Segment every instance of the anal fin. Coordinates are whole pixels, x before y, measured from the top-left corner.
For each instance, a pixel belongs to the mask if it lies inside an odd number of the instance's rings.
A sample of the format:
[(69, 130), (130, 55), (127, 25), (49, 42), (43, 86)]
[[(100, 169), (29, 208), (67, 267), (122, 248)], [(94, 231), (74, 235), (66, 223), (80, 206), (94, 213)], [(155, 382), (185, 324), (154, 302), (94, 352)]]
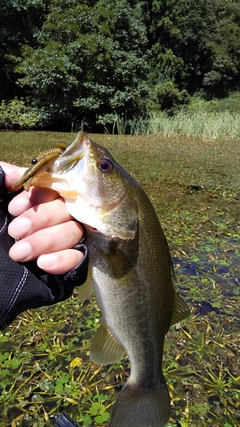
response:
[(90, 352), (90, 356), (94, 363), (102, 365), (103, 364), (109, 364), (117, 361), (121, 359), (125, 352), (124, 348), (120, 345), (112, 334), (110, 330), (102, 323), (101, 323), (91, 343)]

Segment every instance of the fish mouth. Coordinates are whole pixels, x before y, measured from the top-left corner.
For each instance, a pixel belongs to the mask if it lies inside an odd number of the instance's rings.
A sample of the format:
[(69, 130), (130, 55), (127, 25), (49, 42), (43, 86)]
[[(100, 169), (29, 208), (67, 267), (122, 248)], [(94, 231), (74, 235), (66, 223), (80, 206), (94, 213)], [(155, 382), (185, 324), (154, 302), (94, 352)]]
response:
[(49, 161), (44, 164), (33, 176), (31, 180), (31, 185), (35, 186), (40, 187), (50, 188), (58, 192), (63, 197), (67, 197), (71, 199), (77, 196), (77, 192), (72, 190), (67, 179), (64, 178), (64, 174), (65, 175), (74, 168), (75, 165), (86, 158), (86, 154), (90, 147), (91, 142), (84, 132), (80, 132), (76, 138), (70, 146), (66, 148), (66, 150), (55, 159)]
[(76, 138), (70, 146), (66, 148), (66, 150), (61, 154), (58, 157), (54, 162), (53, 173), (59, 173), (64, 174), (71, 170), (76, 164), (78, 162), (83, 159), (90, 147), (91, 142), (84, 132), (80, 132)]

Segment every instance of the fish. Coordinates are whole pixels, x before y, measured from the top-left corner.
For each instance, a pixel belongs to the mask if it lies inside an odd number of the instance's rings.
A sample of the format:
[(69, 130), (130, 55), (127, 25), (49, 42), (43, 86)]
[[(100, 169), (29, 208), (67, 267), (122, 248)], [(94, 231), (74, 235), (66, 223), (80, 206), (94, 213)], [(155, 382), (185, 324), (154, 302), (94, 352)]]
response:
[(83, 132), (79, 132), (75, 140), (58, 156), (44, 161), (41, 156), (41, 165), (25, 175), (29, 185), (54, 189), (64, 198), (67, 210), (77, 220), (85, 225), (87, 232), (87, 244), (89, 251), (89, 268), (87, 282), (80, 288), (80, 296), (83, 300), (89, 295), (93, 286), (101, 312), (101, 323), (90, 345), (90, 356), (94, 363), (102, 365), (114, 363), (119, 360), (127, 353), (130, 364), (130, 376), (119, 393), (113, 407), (110, 422), (111, 427), (164, 427), (170, 417), (170, 399), (167, 385), (162, 370), (162, 362), (165, 336), (170, 326), (188, 317), (190, 310), (176, 290), (176, 279), (168, 244), (155, 210), (145, 192), (135, 179), (118, 164), (107, 149), (93, 141)]

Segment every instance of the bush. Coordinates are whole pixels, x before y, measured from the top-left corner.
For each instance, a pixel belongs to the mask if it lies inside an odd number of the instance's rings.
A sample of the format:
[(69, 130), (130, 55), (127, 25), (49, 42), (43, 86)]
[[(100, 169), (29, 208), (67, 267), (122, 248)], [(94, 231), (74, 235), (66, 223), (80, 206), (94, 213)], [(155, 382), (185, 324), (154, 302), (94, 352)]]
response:
[(191, 100), (190, 104), (189, 104), (187, 109), (192, 113), (203, 111), (204, 112), (228, 112), (231, 114), (240, 113), (240, 92), (237, 91), (232, 93), (227, 97), (220, 99), (205, 100), (200, 96), (194, 96)]
[(190, 100), (190, 96), (186, 90), (180, 90), (176, 87), (172, 81), (168, 81), (164, 83), (156, 85), (155, 88), (155, 96), (157, 101), (160, 105), (162, 111), (166, 111), (174, 113), (177, 108), (185, 104), (188, 104)]
[(0, 106), (0, 127), (7, 129), (27, 129), (34, 128), (40, 121), (40, 114), (32, 109), (31, 107), (26, 106), (23, 99), (14, 98), (13, 100), (9, 101), (2, 100)]

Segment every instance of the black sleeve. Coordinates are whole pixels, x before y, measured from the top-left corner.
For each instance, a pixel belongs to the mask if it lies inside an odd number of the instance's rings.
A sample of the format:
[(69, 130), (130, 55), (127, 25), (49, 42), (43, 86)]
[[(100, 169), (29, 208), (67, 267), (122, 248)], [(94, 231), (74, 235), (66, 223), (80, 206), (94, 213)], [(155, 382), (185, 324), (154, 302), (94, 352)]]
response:
[(7, 229), (11, 219), (7, 209), (9, 203), (13, 195), (7, 191), (4, 185), (4, 172), (0, 166), (0, 329), (3, 329), (11, 323), (17, 315), (26, 310), (46, 305), (50, 305), (69, 298), (72, 294), (74, 286), (82, 285), (86, 281), (88, 265), (88, 251), (83, 239), (75, 248), (79, 250), (83, 253), (83, 258), (77, 266), (65, 275), (55, 275), (49, 274), (40, 269), (35, 261), (24, 263), (19, 263), (12, 260), (8, 254), (10, 248), (16, 241), (8, 234)]

